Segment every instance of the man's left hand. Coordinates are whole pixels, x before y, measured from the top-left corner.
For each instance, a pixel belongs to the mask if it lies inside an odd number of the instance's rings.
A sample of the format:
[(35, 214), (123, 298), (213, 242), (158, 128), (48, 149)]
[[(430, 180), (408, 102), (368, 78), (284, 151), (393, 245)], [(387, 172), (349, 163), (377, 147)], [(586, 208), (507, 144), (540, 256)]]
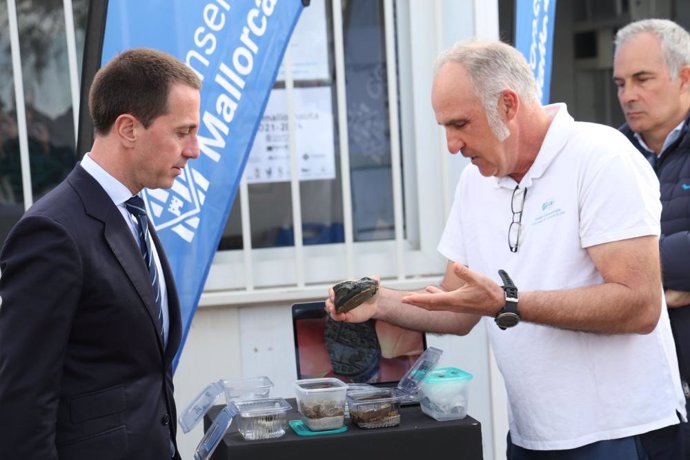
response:
[(489, 278), (461, 264), (455, 263), (453, 269), (454, 275), (462, 281), (462, 286), (454, 290), (445, 291), (434, 286), (426, 287), (426, 293), (414, 293), (403, 297), (402, 302), (429, 310), (448, 311), (459, 313), (468, 313), (476, 315), (493, 316), (498, 312), (505, 303), (503, 288)]
[(690, 305), (690, 292), (686, 291), (666, 290), (665, 292), (666, 302), (668, 307), (671, 308), (686, 307), (684, 306)]

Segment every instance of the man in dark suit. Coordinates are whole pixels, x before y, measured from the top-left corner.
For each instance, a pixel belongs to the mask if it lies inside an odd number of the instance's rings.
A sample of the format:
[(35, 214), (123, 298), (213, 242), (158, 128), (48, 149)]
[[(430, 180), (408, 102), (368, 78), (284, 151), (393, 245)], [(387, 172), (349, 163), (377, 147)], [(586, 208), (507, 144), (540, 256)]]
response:
[(11, 231), (0, 254), (0, 459), (13, 459), (146, 459), (180, 458), (175, 445), (176, 411), (173, 398), (172, 363), (181, 339), (179, 304), (172, 275), (160, 243), (145, 214), (141, 221), (129, 203), (144, 188), (170, 188), (188, 161), (199, 156), (197, 133), (199, 122), (200, 82), (194, 72), (172, 56), (150, 49), (132, 49), (118, 55), (95, 75), (88, 102), (96, 134), (92, 149), (61, 184), (33, 205)]

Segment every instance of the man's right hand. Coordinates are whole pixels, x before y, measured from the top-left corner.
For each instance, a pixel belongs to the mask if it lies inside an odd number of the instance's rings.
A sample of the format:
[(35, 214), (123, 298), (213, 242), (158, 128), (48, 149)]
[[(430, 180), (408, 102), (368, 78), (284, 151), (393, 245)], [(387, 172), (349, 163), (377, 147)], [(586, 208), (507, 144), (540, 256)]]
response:
[[(350, 311), (343, 313), (337, 313), (335, 309), (335, 294), (333, 288), (329, 288), (328, 297), (325, 302), (325, 309), (327, 314), (333, 319), (337, 321), (343, 321), (353, 323), (360, 323), (371, 319), (375, 314), (377, 310), (377, 304), (379, 297), (383, 295), (382, 290), (384, 289), (379, 285), (378, 292), (371, 298)], [(380, 277), (378, 276), (372, 276), (371, 278), (379, 281)]]

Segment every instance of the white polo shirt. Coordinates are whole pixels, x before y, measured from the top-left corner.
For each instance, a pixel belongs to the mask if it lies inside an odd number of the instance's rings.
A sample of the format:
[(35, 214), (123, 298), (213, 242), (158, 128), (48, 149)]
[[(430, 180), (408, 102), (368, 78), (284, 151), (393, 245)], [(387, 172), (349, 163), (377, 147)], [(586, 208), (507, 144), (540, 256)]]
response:
[[(659, 183), (651, 167), (625, 137), (615, 129), (601, 125), (574, 121), (563, 103), (546, 107), (553, 120), (535, 162), (519, 184), (527, 188), (518, 253), (510, 253), (507, 230), (512, 221), (511, 200), (516, 181), (508, 177), (483, 177), (472, 164), (464, 169), (457, 187), (453, 207), (437, 249), (448, 259), (465, 264), (501, 284), (497, 271), (504, 268), (521, 291), (558, 290), (600, 284), (603, 280), (584, 248), (607, 242), (660, 233)], [(676, 411), (685, 415), (685, 399), (681, 389), (675, 350), (666, 309), (663, 305), (661, 318), (655, 330), (647, 335), (631, 334), (611, 335), (569, 331), (525, 322), (502, 332), (490, 318), (484, 318), (497, 362), (505, 380), (509, 403), (509, 422), (512, 441), (521, 447), (537, 450), (570, 449), (601, 440), (630, 436), (678, 423)]]

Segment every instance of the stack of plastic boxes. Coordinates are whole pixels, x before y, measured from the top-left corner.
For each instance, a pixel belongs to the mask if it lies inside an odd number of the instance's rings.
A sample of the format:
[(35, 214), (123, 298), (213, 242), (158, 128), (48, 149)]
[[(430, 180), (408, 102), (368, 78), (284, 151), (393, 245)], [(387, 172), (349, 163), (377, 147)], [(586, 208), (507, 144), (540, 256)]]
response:
[(292, 407), (282, 398), (269, 398), (269, 394), (273, 384), (268, 377), (263, 377), (235, 380), (219, 380), (208, 385), (192, 402), (183, 412), (179, 419), (180, 426), (185, 433), (195, 427), (222, 393), (225, 395), (226, 405), (217, 416), (197, 447), (195, 454), (195, 460), (205, 460), (211, 456), (234, 419), (237, 418), (237, 428), (244, 439), (251, 440), (269, 439), (284, 436), (287, 425), (287, 413)]

